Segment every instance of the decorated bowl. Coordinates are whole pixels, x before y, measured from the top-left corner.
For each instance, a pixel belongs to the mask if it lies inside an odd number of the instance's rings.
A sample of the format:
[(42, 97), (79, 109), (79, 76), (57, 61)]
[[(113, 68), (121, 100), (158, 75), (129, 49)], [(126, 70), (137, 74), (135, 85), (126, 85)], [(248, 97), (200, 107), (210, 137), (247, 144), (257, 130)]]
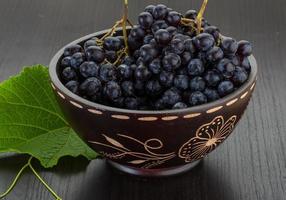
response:
[[(71, 126), (90, 147), (99, 153), (115, 167), (120, 170), (132, 174), (150, 176), (158, 176), (176, 174), (187, 170), (194, 166), (205, 156), (211, 152), (227, 139), (232, 132), (245, 111), (255, 87), (257, 74), (257, 65), (254, 57), (250, 56), (251, 71), (248, 81), (230, 95), (213, 102), (189, 108), (176, 110), (152, 111), (126, 110), (94, 103), (72, 93), (62, 84), (59, 77), (60, 67), (60, 61), (63, 56), (64, 48), (62, 49), (56, 53), (49, 66), (49, 70), (52, 86), (60, 106), (66, 118)], [(99, 37), (105, 34), (109, 30), (105, 30), (85, 36), (68, 44), (82, 44), (89, 39), (93, 37)], [(117, 30), (117, 34), (121, 34), (121, 30)]]

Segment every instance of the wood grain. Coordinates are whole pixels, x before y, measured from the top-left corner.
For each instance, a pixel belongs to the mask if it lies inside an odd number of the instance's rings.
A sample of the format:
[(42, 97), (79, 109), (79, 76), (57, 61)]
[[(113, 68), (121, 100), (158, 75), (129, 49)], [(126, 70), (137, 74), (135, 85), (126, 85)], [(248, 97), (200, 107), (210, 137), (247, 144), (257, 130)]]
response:
[[(42, 169), (37, 162), (33, 162), (43, 177), (58, 193), (65, 200), (138, 200), (184, 200), (188, 199), (197, 200), (284, 200), (286, 195), (286, 95), (286, 58), (285, 54), (286, 46), (286, 21), (286, 0), (241, 0), (237, 1), (221, 0), (209, 1), (206, 15), (210, 22), (217, 25), (226, 35), (230, 35), (238, 39), (247, 39), (253, 42), (255, 54), (259, 67), (259, 78), (255, 93), (243, 118), (234, 132), (227, 142), (205, 159), (197, 169), (176, 177), (153, 179), (143, 179), (119, 174), (110, 169), (103, 160), (96, 160), (89, 163), (83, 158), (76, 159), (68, 158), (62, 159), (57, 167), (49, 170)], [(24, 66), (38, 63), (47, 64), (55, 52), (65, 44), (79, 37), (89, 33), (110, 27), (121, 15), (121, 1), (115, 0), (24, 0), (0, 0), (0, 81), (16, 73)], [(28, 170), (21, 179), (14, 190), (6, 199), (11, 200), (47, 200), (53, 198)], [(0, 162), (0, 192), (5, 189), (27, 158), (26, 156), (14, 156), (2, 155)], [(162, 0), (161, 2), (179, 11), (184, 12), (189, 8), (198, 8), (202, 1), (196, 0), (191, 1), (187, 0), (173, 1)], [(136, 21), (136, 16), (147, 4), (160, 2), (150, 0), (146, 1), (130, 0), (130, 14), (132, 21)]]

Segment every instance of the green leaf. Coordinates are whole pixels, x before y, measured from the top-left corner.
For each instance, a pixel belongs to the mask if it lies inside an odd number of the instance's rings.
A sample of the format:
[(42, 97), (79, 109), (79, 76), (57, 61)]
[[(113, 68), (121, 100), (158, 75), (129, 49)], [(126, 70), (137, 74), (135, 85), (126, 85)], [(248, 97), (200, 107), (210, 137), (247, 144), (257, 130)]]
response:
[(9, 152), (26, 153), (31, 155), (39, 160), (43, 166), (47, 168), (56, 165), (59, 159), (64, 156), (77, 156), (82, 155), (89, 159), (94, 159), (97, 155), (94, 151), (87, 146), (76, 134), (70, 127), (64, 118), (60, 109), (57, 103), (51, 87), (48, 72), (48, 68), (40, 65), (25, 68), (20, 74), (9, 79), (0, 84), (0, 152)]

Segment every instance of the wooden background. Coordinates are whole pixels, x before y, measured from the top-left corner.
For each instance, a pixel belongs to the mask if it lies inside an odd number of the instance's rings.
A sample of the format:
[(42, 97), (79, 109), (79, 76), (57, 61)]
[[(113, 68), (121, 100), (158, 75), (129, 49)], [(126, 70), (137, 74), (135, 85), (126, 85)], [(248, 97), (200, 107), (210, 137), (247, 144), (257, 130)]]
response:
[[(141, 179), (119, 174), (111, 170), (103, 160), (96, 160), (89, 163), (83, 158), (65, 158), (61, 160), (58, 166), (50, 170), (43, 170), (36, 161), (35, 166), (42, 176), (64, 200), (107, 200), (111, 199), (128, 200), (210, 200), (286, 200), (286, 90), (286, 0), (210, 0), (206, 15), (208, 20), (219, 27), (225, 35), (229, 35), (239, 39), (246, 39), (253, 42), (255, 55), (258, 61), (259, 71), (259, 81), (253, 98), (250, 103), (247, 111), (234, 132), (227, 142), (205, 159), (202, 165), (186, 174), (175, 177), (155, 179)], [(21, 70), (22, 66), (40, 63), (47, 65), (52, 57), (60, 47), (73, 40), (89, 33), (110, 27), (121, 15), (121, 0), (0, 0), (0, 81), (5, 79)], [(48, 200), (53, 198), (32, 174), (27, 171), (11, 194), (5, 199), (12, 200)], [(0, 191), (4, 191), (21, 166), (25, 163), (28, 157), (2, 155), (0, 161)], [(189, 8), (199, 8), (201, 0), (160, 0), (177, 11), (184, 12)], [(160, 1), (130, 0), (130, 18), (135, 21), (137, 15), (146, 5)]]

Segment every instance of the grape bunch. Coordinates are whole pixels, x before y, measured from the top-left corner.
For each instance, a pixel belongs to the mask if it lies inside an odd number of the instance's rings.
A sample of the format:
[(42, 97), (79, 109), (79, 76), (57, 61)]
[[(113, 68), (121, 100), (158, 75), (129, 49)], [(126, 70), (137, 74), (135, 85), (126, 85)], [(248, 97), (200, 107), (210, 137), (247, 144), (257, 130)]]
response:
[(61, 80), (70, 91), (84, 98), (94, 102), (114, 107), (136, 110), (155, 110), (180, 109), (199, 105), (214, 101), (233, 92), (247, 81), (251, 68), (248, 58), (252, 53), (252, 45), (247, 41), (243, 40), (238, 42), (234, 38), (222, 36), (218, 28), (209, 24), (205, 19), (201, 19), (201, 26), (199, 30), (196, 22), (198, 13), (194, 10), (189, 10), (183, 15), (164, 5), (160, 4), (155, 6), (150, 4), (138, 17), (138, 24), (132, 27), (128, 34), (128, 52), (122, 35), (112, 34), (102, 39), (95, 38), (85, 41), (83, 45), (72, 45), (65, 48), (63, 57), (61, 61)]

